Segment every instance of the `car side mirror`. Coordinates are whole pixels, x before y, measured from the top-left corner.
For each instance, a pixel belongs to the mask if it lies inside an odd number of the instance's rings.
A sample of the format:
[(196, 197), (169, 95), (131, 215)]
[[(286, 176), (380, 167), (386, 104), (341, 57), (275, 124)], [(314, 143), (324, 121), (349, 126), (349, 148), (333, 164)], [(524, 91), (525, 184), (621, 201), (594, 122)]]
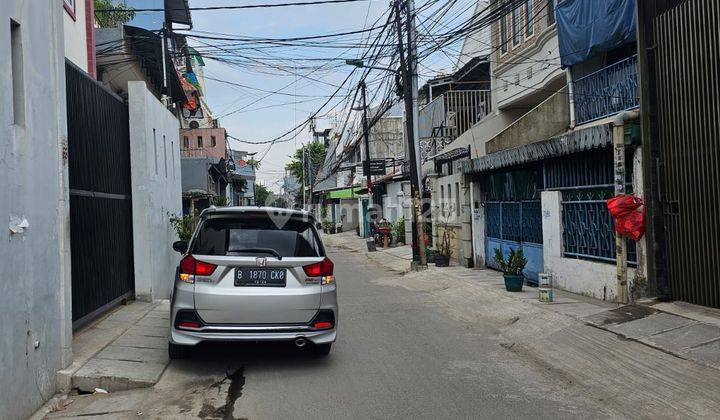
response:
[(181, 254), (183, 254), (187, 252), (188, 248), (188, 243), (185, 241), (177, 241), (173, 243), (173, 249), (177, 252)]

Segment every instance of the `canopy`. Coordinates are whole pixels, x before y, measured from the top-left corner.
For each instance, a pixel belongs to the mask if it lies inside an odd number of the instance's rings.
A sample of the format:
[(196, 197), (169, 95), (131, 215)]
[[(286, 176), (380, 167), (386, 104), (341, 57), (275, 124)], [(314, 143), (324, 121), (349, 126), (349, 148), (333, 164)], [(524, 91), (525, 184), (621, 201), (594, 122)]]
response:
[(328, 192), (327, 197), (329, 199), (348, 199), (356, 197), (355, 193), (356, 189), (353, 187), (349, 188), (343, 189)]
[(612, 145), (612, 128), (610, 123), (607, 124), (594, 126), (583, 129), (572, 131), (557, 137), (505, 150), (463, 162), (462, 173), (482, 173), (544, 160), (552, 157), (556, 157)]
[(636, 42), (636, 19), (635, 0), (566, 0), (556, 5), (556, 16), (559, 45), (559, 50), (563, 67), (567, 67), (584, 61), (598, 53), (608, 51), (629, 42)]

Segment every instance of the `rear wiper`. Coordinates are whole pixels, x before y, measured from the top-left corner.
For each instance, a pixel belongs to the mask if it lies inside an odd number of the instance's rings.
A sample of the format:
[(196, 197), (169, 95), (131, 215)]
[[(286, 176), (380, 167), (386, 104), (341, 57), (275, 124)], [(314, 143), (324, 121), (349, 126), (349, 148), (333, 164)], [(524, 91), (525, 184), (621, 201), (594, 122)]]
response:
[(272, 249), (268, 248), (244, 248), (242, 249), (228, 249), (228, 253), (232, 252), (233, 253), (262, 253), (274, 255), (278, 260), (282, 260), (282, 256), (276, 251)]

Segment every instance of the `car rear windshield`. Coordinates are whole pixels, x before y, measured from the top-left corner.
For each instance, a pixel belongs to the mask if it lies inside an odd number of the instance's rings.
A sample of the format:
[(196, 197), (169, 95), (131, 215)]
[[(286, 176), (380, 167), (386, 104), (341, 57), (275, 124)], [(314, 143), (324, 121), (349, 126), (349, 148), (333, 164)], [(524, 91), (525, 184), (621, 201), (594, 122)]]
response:
[(313, 257), (322, 256), (323, 251), (315, 230), (310, 220), (294, 218), (286, 219), (272, 218), (266, 215), (250, 215), (245, 214), (231, 217), (215, 217), (207, 219), (203, 222), (193, 245), (193, 253), (200, 255), (224, 255), (273, 256), (272, 252), (262, 252), (270, 249), (282, 257)]

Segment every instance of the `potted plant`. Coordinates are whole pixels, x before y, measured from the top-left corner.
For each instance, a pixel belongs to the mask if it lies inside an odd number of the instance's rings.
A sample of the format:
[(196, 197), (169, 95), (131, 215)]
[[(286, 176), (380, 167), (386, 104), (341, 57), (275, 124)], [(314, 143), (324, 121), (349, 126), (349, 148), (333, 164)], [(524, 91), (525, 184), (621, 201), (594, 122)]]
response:
[(393, 233), (396, 239), (396, 243), (406, 243), (405, 232), (405, 221), (402, 217), (397, 220), (393, 226)]
[(435, 259), (437, 255), (437, 250), (429, 248), (427, 248), (426, 251), (426, 257), (427, 263), (435, 263)]
[(448, 267), (450, 259), (452, 255), (451, 241), (454, 239), (454, 234), (451, 228), (446, 224), (443, 227), (443, 232), (441, 237), (437, 245), (437, 250), (435, 254), (434, 261), (436, 267)]
[(219, 196), (214, 196), (212, 199), (212, 204), (217, 207), (224, 207), (228, 206), (228, 200), (226, 196), (218, 195)]
[(170, 224), (177, 234), (179, 239), (182, 241), (188, 242), (191, 238), (197, 224), (198, 218), (198, 212), (193, 212), (187, 215), (176, 215), (168, 213)]
[(328, 220), (324, 220), (323, 223), (323, 229), (325, 233), (330, 234), (334, 234), (336, 229), (336, 227), (335, 223)]
[(505, 259), (501, 250), (495, 247), (494, 252), (494, 258), (503, 273), (506, 290), (510, 292), (521, 292), (524, 280), (523, 271), (527, 263), (527, 260), (524, 256), (523, 249), (518, 249), (516, 250), (511, 248), (507, 260)]

